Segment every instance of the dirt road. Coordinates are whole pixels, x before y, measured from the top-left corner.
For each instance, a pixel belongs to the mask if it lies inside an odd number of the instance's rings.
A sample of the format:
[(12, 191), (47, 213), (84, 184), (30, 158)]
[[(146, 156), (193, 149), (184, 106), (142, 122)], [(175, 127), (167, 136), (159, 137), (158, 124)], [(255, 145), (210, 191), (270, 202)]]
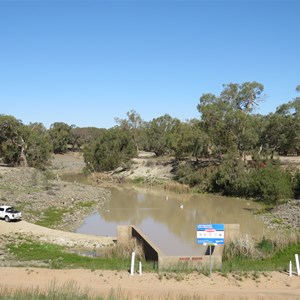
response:
[(82, 290), (87, 290), (91, 296), (99, 295), (103, 296), (109, 294), (112, 289), (124, 299), (157, 299), (183, 299), (183, 296), (191, 298), (194, 296), (201, 296), (201, 299), (300, 299), (300, 277), (290, 277), (286, 274), (274, 272), (261, 274), (258, 278), (239, 278), (232, 275), (225, 277), (218, 274), (214, 274), (210, 277), (195, 273), (190, 274), (180, 278), (176, 274), (173, 277), (161, 275), (154, 273), (136, 274), (132, 276), (126, 271), (102, 271), (98, 270), (94, 271), (86, 270), (57, 270), (30, 268), (1, 268), (1, 283), (0, 287), (4, 285), (10, 289), (19, 288), (33, 288), (46, 289), (55, 283), (61, 286), (71, 282), (76, 284), (76, 286)]

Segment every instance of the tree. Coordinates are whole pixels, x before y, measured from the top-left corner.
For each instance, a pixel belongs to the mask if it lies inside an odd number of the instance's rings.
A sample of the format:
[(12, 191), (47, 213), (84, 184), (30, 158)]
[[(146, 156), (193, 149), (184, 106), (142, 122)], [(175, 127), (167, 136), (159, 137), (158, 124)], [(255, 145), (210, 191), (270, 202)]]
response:
[(115, 118), (116, 123), (119, 125), (121, 129), (129, 131), (131, 134), (137, 149), (137, 151), (145, 148), (146, 142), (145, 127), (145, 123), (142, 119), (140, 115), (135, 110), (131, 110), (125, 115), (127, 115), (127, 119), (125, 119)]
[(148, 149), (149, 151), (153, 151), (157, 156), (160, 156), (167, 153), (170, 153), (171, 150), (168, 144), (168, 142), (169, 136), (173, 127), (177, 124), (178, 120), (179, 119), (173, 119), (170, 115), (166, 114), (165, 115), (154, 119), (147, 124), (146, 133), (147, 138), (148, 142)]
[(55, 122), (50, 126), (49, 133), (52, 141), (54, 154), (55, 153), (65, 153), (67, 150), (70, 143), (72, 139), (71, 134), (71, 126), (67, 125), (66, 123), (60, 122)]
[(240, 156), (244, 156), (245, 151), (250, 150), (258, 141), (258, 137), (251, 125), (252, 121), (250, 114), (262, 99), (263, 85), (256, 82), (246, 82), (242, 84), (231, 83), (224, 85), (224, 89), (218, 97), (212, 94), (205, 94), (200, 97), (200, 102), (197, 107), (197, 108), (201, 115), (204, 127), (210, 139), (210, 147), (213, 152), (218, 155), (225, 153), (230, 152), (234, 155), (238, 153)]
[(251, 82), (245, 82), (241, 84), (233, 83), (223, 85), (224, 89), (221, 94), (221, 98), (225, 101), (229, 103), (234, 107), (248, 113), (252, 112), (259, 104), (262, 100), (262, 93), (264, 89), (263, 85), (255, 81)]
[(24, 139), (24, 126), (21, 121), (12, 116), (4, 115), (0, 115), (0, 155), (3, 159), (5, 163), (9, 164), (18, 165), (22, 164), (27, 167), (27, 161), (25, 153), (26, 149), (26, 145)]
[(26, 155), (29, 166), (39, 168), (44, 168), (51, 156), (53, 149), (51, 140), (48, 132), (46, 128), (40, 123), (32, 123), (25, 127), (27, 134), (26, 140), (27, 148)]
[(76, 125), (71, 125), (71, 139), (70, 144), (72, 145), (72, 149), (74, 150), (78, 150), (82, 148), (83, 146), (84, 145), (92, 142), (96, 140), (104, 129), (93, 127), (84, 127), (82, 128), (74, 126)]
[(114, 169), (122, 165), (122, 164), (126, 164), (137, 154), (135, 145), (131, 135), (125, 130), (118, 128), (112, 128), (103, 132), (96, 141), (92, 143), (85, 146), (83, 151), (85, 163), (90, 171), (109, 171)]
[(177, 120), (171, 130), (169, 136), (168, 140), (168, 144), (170, 148), (173, 152), (176, 159), (180, 159), (187, 155), (193, 155), (197, 161), (199, 156), (204, 155), (208, 153), (208, 138), (204, 131), (200, 128), (200, 122), (197, 120), (191, 120), (187, 122), (181, 122)]
[(28, 125), (24, 125), (23, 123), (12, 116), (0, 115), (0, 155), (6, 164), (29, 166), (34, 167), (43, 168), (49, 159), (52, 152), (52, 144), (47, 131), (41, 123), (36, 123)]

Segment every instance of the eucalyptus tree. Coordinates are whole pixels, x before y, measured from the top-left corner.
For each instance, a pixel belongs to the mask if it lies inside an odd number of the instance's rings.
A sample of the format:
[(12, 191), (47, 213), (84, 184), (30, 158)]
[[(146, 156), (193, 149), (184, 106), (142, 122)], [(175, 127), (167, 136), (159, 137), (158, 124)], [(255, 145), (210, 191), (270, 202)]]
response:
[(194, 156), (197, 161), (199, 157), (208, 154), (208, 137), (205, 132), (201, 128), (199, 120), (190, 120), (186, 122), (181, 122), (177, 119), (169, 134), (168, 144), (170, 148), (173, 152), (176, 159), (180, 159), (186, 156)]
[(136, 156), (137, 152), (133, 139), (129, 132), (118, 127), (117, 127), (106, 130), (104, 129), (97, 139), (93, 142), (85, 145), (83, 151), (84, 159), (88, 169), (91, 171), (109, 171), (114, 169), (122, 165), (128, 164), (132, 158)]
[(26, 148), (26, 144), (24, 138), (24, 127), (23, 123), (19, 120), (12, 116), (6, 115), (0, 115), (0, 155), (5, 163), (9, 164), (18, 165), (22, 164), (27, 167), (27, 159), (25, 154)]
[(29, 166), (38, 168), (43, 169), (47, 166), (53, 152), (52, 142), (48, 131), (42, 123), (31, 123), (26, 126), (26, 153), (27, 161)]
[(172, 118), (170, 115), (166, 114), (165, 115), (155, 118), (147, 124), (145, 129), (147, 138), (148, 146), (147, 150), (152, 151), (158, 156), (171, 153), (171, 149), (169, 143), (171, 131), (173, 127), (177, 124), (179, 120)]
[(25, 125), (19, 120), (12, 116), (0, 115), (0, 156), (5, 163), (17, 166), (27, 166), (40, 168), (44, 168), (47, 164), (50, 158), (52, 151), (52, 144), (46, 128), (40, 123)]
[(70, 143), (72, 146), (73, 150), (80, 150), (84, 145), (92, 142), (98, 138), (104, 130), (103, 128), (89, 127), (78, 127), (74, 125), (71, 125), (71, 139)]
[(49, 133), (52, 141), (54, 154), (55, 153), (64, 153), (67, 151), (68, 147), (72, 140), (71, 130), (71, 126), (65, 123), (61, 122), (55, 122), (50, 126)]
[(197, 107), (198, 111), (200, 112), (204, 127), (211, 141), (211, 148), (214, 153), (219, 155), (225, 153), (231, 152), (235, 156), (237, 153), (243, 157), (246, 151), (252, 149), (253, 145), (257, 145), (259, 137), (253, 128), (253, 119), (250, 115), (262, 100), (263, 85), (254, 81), (255, 82), (246, 82), (241, 84), (233, 83), (223, 85), (224, 88), (219, 97), (213, 94), (204, 94), (200, 97), (200, 101)]
[(130, 111), (126, 113), (127, 117), (127, 119), (125, 119), (115, 118), (116, 123), (124, 130), (126, 130), (130, 132), (136, 146), (137, 150), (144, 150), (147, 144), (145, 130), (146, 123), (145, 122), (141, 117), (139, 113), (138, 113), (134, 110), (130, 110)]
[(273, 144), (274, 149), (280, 153), (285, 155), (290, 154), (300, 154), (300, 97), (298, 97), (293, 100), (279, 106), (274, 114), (270, 118), (268, 129), (268, 138)]

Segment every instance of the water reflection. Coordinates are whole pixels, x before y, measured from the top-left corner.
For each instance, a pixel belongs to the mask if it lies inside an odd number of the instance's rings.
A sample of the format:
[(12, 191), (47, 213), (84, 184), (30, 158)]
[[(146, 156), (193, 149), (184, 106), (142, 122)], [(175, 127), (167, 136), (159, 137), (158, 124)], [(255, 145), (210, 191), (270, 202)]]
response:
[(110, 201), (108, 201), (104, 210), (94, 213), (85, 219), (84, 223), (76, 232), (99, 235), (116, 236), (116, 231), (117, 225), (124, 225), (131, 224), (139, 227), (163, 252), (169, 255), (197, 255), (201, 254), (203, 250), (200, 246), (196, 244), (196, 225), (202, 223), (236, 223), (240, 224), (241, 232), (261, 237), (264, 233), (264, 226), (262, 222), (256, 219), (250, 211), (259, 205), (242, 199), (232, 198), (210, 195), (188, 195), (180, 196), (167, 194), (163, 192), (147, 190), (138, 190), (131, 188), (127, 189), (112, 189), (112, 196)]

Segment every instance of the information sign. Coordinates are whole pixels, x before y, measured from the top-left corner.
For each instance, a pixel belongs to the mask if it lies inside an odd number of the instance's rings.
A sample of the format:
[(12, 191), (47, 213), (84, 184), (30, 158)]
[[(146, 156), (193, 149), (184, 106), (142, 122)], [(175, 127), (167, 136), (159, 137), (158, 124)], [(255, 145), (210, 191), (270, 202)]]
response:
[(224, 224), (198, 224), (197, 227), (197, 242), (198, 244), (209, 245), (217, 245), (224, 244)]

